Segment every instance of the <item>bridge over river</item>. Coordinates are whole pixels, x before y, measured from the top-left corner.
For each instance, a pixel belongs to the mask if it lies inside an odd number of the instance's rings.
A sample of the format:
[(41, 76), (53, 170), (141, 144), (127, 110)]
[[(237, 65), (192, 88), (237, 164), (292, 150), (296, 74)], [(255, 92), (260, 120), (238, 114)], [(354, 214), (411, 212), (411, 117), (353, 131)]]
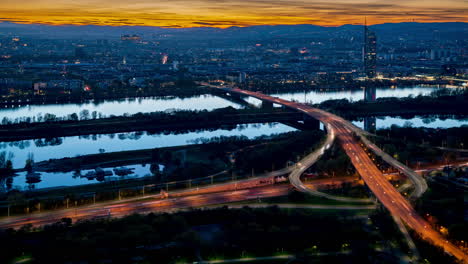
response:
[(354, 166), (361, 176), (369, 188), (377, 198), (390, 212), (394, 218), (400, 219), (408, 226), (418, 233), (421, 237), (435, 245), (441, 247), (449, 254), (468, 264), (468, 256), (431, 227), (429, 223), (419, 216), (412, 206), (385, 177), (367, 154), (364, 148), (364, 144), (377, 155), (382, 157), (387, 162), (408, 176), (412, 181), (415, 187), (414, 195), (418, 197), (427, 189), (427, 185), (424, 179), (407, 167), (392, 158), (369, 141), (364, 136), (364, 132), (349, 122), (340, 117), (322, 110), (301, 103), (293, 102), (274, 97), (258, 92), (249, 91), (231, 87), (223, 86), (215, 86), (203, 83), (207, 87), (224, 91), (230, 94), (253, 97), (268, 103), (277, 104), (287, 108), (296, 110), (322, 122), (327, 128), (329, 133), (334, 135), (349, 157)]

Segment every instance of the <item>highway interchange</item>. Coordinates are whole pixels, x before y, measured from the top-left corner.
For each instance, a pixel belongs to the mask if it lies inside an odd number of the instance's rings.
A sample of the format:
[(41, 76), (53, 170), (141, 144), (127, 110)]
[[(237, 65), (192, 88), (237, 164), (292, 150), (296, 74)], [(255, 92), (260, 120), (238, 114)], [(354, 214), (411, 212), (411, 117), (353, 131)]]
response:
[(294, 187), (300, 191), (325, 198), (348, 202), (358, 202), (369, 203), (371, 200), (362, 200), (343, 197), (338, 197), (322, 193), (301, 182), (300, 176), (336, 141), (341, 145), (366, 184), (376, 197), (390, 212), (395, 219), (401, 220), (425, 239), (438, 246), (461, 261), (468, 263), (468, 257), (464, 252), (445, 239), (441, 234), (431, 228), (430, 224), (417, 214), (410, 204), (387, 179), (377, 167), (364, 149), (364, 145), (387, 162), (409, 177), (415, 187), (413, 197), (419, 197), (428, 188), (425, 180), (414, 171), (395, 160), (365, 138), (364, 132), (347, 121), (333, 114), (306, 105), (269, 96), (262, 93), (221, 86), (211, 86), (211, 88), (221, 89), (226, 92), (252, 97), (299, 111), (322, 122), (326, 127), (328, 136), (319, 149), (308, 155), (294, 166), (259, 177), (229, 183), (219, 184), (201, 188), (195, 188), (172, 193), (169, 199), (163, 199), (160, 194), (119, 201), (108, 202), (100, 204), (42, 213), (25, 216), (18, 216), (0, 219), (0, 228), (18, 228), (26, 224), (37, 226), (54, 223), (67, 216), (76, 220), (90, 219), (104, 217), (120, 217), (134, 213), (147, 213), (157, 211), (168, 211), (207, 206), (286, 195), (291, 188), (287, 185), (273, 185), (275, 177), (289, 173), (289, 180)]
[[(227, 92), (252, 97), (299, 111), (316, 119), (326, 125), (329, 133), (335, 136), (349, 157), (354, 166), (369, 188), (377, 198), (390, 212), (392, 216), (400, 219), (423, 238), (437, 246), (444, 248), (445, 251), (458, 259), (468, 263), (468, 256), (461, 250), (446, 239), (439, 233), (431, 228), (430, 224), (417, 214), (411, 205), (393, 186), (376, 166), (363, 148), (363, 144), (370, 142), (366, 141), (359, 141), (356, 137), (364, 138), (358, 129), (349, 122), (337, 116), (319, 109), (301, 103), (293, 102), (270, 96), (262, 93), (221, 86), (217, 88)], [(410, 169), (403, 165), (389, 160), (396, 168), (408, 175), (415, 185), (417, 195), (421, 195), (427, 188), (425, 181), (418, 175)], [(384, 156), (382, 151), (374, 145), (369, 146), (378, 156)]]

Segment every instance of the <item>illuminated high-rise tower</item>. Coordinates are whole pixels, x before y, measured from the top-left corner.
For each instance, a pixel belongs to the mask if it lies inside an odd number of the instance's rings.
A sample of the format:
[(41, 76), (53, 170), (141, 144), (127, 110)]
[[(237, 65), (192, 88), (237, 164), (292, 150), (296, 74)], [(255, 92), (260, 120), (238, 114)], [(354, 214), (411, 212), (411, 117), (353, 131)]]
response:
[(367, 78), (375, 78), (376, 74), (377, 54), (377, 41), (375, 33), (370, 30), (367, 26), (367, 23), (365, 23), (364, 30), (364, 47), (363, 52), (364, 68), (364, 72)]

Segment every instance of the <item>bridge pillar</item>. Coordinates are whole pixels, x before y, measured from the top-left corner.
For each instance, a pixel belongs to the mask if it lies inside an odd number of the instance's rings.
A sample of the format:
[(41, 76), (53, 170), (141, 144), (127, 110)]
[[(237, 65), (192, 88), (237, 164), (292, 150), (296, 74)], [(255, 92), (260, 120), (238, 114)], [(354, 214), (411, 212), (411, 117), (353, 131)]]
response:
[(320, 130), (320, 121), (317, 121), (319, 120), (313, 118), (308, 115), (304, 114), (303, 118), (304, 120), (304, 125), (306, 129), (313, 130)]
[(236, 99), (242, 99), (242, 98), (239, 94), (235, 93), (226, 93), (226, 95)]
[(364, 130), (368, 132), (374, 133), (376, 130), (376, 118), (374, 117), (365, 117), (364, 120)]
[(266, 101), (262, 101), (262, 103), (261, 108), (264, 109), (272, 109), (273, 107), (273, 103), (271, 102)]
[(364, 92), (364, 100), (367, 101), (372, 102), (376, 101), (376, 87), (365, 87)]

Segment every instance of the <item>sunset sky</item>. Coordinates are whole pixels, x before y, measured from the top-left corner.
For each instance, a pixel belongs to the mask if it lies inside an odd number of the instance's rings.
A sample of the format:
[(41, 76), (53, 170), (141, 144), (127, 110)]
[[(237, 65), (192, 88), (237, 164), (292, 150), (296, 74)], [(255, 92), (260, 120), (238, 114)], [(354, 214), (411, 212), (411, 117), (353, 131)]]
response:
[(440, 22), (453, 21), (468, 22), (468, 2), (464, 0), (374, 0), (340, 0), (336, 1), (318, 0), (176, 0), (20, 0), (0, 0), (0, 20), (21, 23), (41, 23), (59, 25), (66, 24), (89, 25), (140, 25), (174, 27), (188, 27), (211, 26), (220, 27), (274, 24), (312, 24), (330, 26), (361, 23), (366, 15), (370, 24), (411, 21), (424, 22)]

